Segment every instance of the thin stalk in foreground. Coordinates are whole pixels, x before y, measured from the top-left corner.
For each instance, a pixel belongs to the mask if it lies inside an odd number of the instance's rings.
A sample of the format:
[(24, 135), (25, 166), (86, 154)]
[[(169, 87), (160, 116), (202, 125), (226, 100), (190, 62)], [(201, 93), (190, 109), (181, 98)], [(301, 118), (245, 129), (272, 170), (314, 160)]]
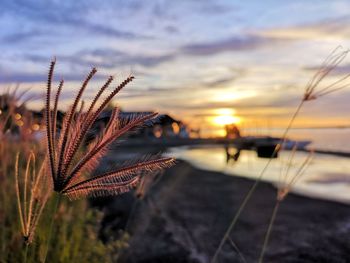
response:
[[(329, 56), (325, 59), (320, 68), (316, 73), (310, 80), (306, 87), (304, 94), (285, 131), (281, 139), (279, 144), (275, 149), (271, 157), (272, 157), (276, 154), (279, 149), (283, 147), (287, 135), (294, 122), (302, 107), (304, 103), (308, 101), (313, 100), (328, 94), (350, 86), (350, 82), (342, 83), (350, 80), (350, 74), (347, 74), (343, 77), (336, 81), (321, 88), (317, 92), (317, 89), (326, 76), (336, 68), (345, 58), (350, 51), (350, 50), (338, 51), (343, 49), (339, 46), (332, 51)], [(270, 158), (266, 165), (248, 193), (238, 210), (236, 214), (224, 236), (211, 261), (213, 263), (215, 262), (220, 251), (230, 233), (237, 221), (239, 217), (245, 206), (261, 180), (267, 168), (270, 164), (272, 158)]]
[(286, 137), (293, 124), (303, 105), (305, 101), (306, 100), (301, 100), (288, 125), (286, 129), (283, 134), (279, 143), (276, 147), (274, 151), (258, 177), (257, 178), (244, 199), (230, 224), (221, 241), (211, 261), (212, 263), (216, 262), (218, 256), (222, 248), (234, 227), (238, 220), (245, 207), (264, 175), (272, 160), (275, 155), (283, 145), (286, 139)]
[(258, 263), (262, 263), (264, 258), (265, 253), (269, 240), (276, 216), (281, 202), (279, 199), (276, 203), (274, 208), (272, 214), (269, 224), (267, 232), (265, 236), (265, 237), (263, 245), (259, 259)]
[(27, 261), (28, 254), (28, 250), (29, 244), (25, 244), (26, 248), (25, 249), (24, 259), (24, 263), (28, 262)]
[(45, 252), (44, 257), (43, 263), (45, 263), (47, 258), (47, 256), (51, 241), (52, 237), (53, 227), (55, 219), (56, 214), (59, 206), (60, 204), (61, 198), (61, 194), (56, 194), (56, 201), (52, 215), (51, 219), (49, 232), (47, 244)]
[(243, 255), (240, 251), (238, 247), (230, 237), (229, 236), (229, 241), (232, 246), (237, 252), (237, 254), (238, 254), (240, 258), (243, 263), (247, 263), (247, 262)]
[(129, 228), (129, 226), (133, 217), (137, 207), (140, 202), (140, 199), (136, 199), (133, 204), (130, 212), (128, 216), (127, 221), (125, 225), (125, 232), (127, 232)]
[(301, 165), (293, 176), (288, 175), (292, 160), (297, 147), (295, 146), (291, 155), (290, 161), (287, 167), (286, 174), (285, 172), (283, 186), (278, 186), (278, 188), (275, 205), (269, 224), (267, 232), (264, 238), (264, 241), (259, 259), (259, 263), (263, 262), (265, 252), (269, 242), (270, 236), (274, 223), (279, 207), (282, 202), (287, 196), (291, 189), (301, 177), (305, 172), (307, 168), (310, 164), (313, 156), (313, 151), (310, 152), (308, 156)]

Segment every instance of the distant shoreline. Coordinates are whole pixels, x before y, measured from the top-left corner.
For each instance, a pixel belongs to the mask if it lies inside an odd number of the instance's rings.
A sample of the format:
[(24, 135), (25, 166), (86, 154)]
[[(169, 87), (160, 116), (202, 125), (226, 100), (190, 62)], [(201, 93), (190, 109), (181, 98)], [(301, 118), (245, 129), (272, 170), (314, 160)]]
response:
[[(350, 152), (338, 151), (325, 150), (317, 149), (312, 150), (316, 153), (323, 154), (333, 155), (341, 157), (345, 157), (350, 158)], [(299, 151), (307, 152), (310, 150), (307, 149), (303, 149)]]
[[(204, 138), (192, 139), (180, 138), (182, 139), (176, 138), (154, 139), (143, 140), (145, 139), (132, 138), (128, 140), (121, 144), (121, 147), (130, 147), (134, 148), (143, 147), (148, 146), (146, 147), (165, 149), (172, 147), (179, 147), (184, 146), (193, 147), (200, 146), (198, 147), (209, 146), (221, 146), (230, 145), (233, 147), (238, 147), (237, 142), (235, 141), (229, 140), (225, 138)], [(350, 152), (333, 150), (313, 149), (315, 153), (332, 155), (337, 156), (350, 158)], [(304, 149), (298, 149), (298, 151), (306, 152), (310, 150), (308, 147)]]

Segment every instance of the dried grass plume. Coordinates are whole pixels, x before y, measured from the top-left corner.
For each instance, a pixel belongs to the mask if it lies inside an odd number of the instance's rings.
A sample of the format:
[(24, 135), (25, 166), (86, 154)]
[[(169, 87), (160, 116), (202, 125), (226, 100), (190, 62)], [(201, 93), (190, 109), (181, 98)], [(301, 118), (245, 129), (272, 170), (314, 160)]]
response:
[(82, 96), (90, 81), (97, 72), (95, 68), (92, 69), (83, 82), (72, 104), (64, 117), (61, 129), (58, 131), (57, 114), (60, 95), (64, 84), (62, 79), (54, 97), (53, 110), (51, 106), (52, 86), (54, 69), (56, 61), (54, 59), (51, 63), (48, 76), (47, 86), (45, 116), (46, 118), (46, 133), (48, 153), (48, 158), (51, 176), (53, 181), (54, 190), (74, 199), (86, 196), (95, 196), (114, 195), (126, 192), (135, 187), (139, 180), (139, 176), (140, 172), (165, 168), (171, 166), (175, 161), (171, 158), (160, 158), (156, 159), (152, 158), (139, 162), (105, 173), (94, 176), (88, 179), (84, 178), (83, 174), (90, 173), (96, 168), (102, 158), (107, 152), (111, 144), (120, 137), (152, 120), (156, 117), (157, 113), (143, 114), (137, 115), (127, 118), (121, 118), (119, 114), (119, 109), (115, 106), (108, 123), (104, 129), (96, 139), (89, 145), (87, 150), (82, 155), (80, 150), (85, 142), (87, 135), (100, 115), (106, 107), (119, 92), (122, 89), (135, 78), (130, 76), (113, 88), (105, 98), (100, 99), (110, 86), (113, 80), (113, 76), (109, 77), (104, 84), (98, 91), (86, 111), (82, 102)]

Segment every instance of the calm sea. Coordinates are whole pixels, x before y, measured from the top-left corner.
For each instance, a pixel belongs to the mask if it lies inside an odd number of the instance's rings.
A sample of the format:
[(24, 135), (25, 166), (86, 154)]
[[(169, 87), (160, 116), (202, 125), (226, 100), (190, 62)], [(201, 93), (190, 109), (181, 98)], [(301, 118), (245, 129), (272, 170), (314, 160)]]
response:
[[(313, 129), (291, 129), (287, 137), (291, 139), (304, 140), (309, 140), (313, 142), (310, 144), (314, 149), (325, 150), (346, 152), (350, 152), (350, 128), (317, 128)], [(243, 135), (249, 134), (253, 135), (256, 134), (261, 135), (278, 136), (276, 137), (282, 136), (284, 130), (280, 129), (259, 129), (259, 131), (246, 130)]]
[[(304, 173), (292, 188), (292, 192), (311, 197), (330, 200), (350, 204), (350, 158), (333, 155), (316, 153)], [(247, 150), (241, 151), (237, 160), (231, 159), (228, 161), (225, 147), (215, 146), (185, 147), (176, 147), (171, 149), (169, 155), (189, 162), (196, 167), (200, 169), (215, 171), (223, 173), (232, 176), (244, 177), (253, 179), (258, 178), (269, 159), (267, 158), (258, 158), (256, 152)], [(308, 156), (307, 152), (297, 152), (291, 159), (291, 151), (284, 151), (280, 153), (278, 158), (272, 160), (262, 180), (269, 182), (275, 185), (286, 184), (294, 177), (301, 165)], [(349, 151), (349, 145), (342, 145), (342, 140), (340, 137), (345, 138), (345, 131), (338, 131), (339, 137), (335, 138), (333, 144), (327, 144), (321, 140), (314, 145), (332, 147), (328, 149), (340, 150), (338, 149)], [(326, 132), (321, 136), (319, 133), (317, 138), (326, 138)], [(235, 152), (235, 149), (231, 149), (231, 154)], [(347, 142), (344, 139), (343, 143)]]

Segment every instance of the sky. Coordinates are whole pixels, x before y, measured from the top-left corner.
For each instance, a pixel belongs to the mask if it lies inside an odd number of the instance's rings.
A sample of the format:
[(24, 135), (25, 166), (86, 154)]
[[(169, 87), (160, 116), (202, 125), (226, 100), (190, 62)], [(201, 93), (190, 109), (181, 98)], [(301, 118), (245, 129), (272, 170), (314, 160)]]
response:
[[(110, 74), (116, 77), (115, 84), (132, 74), (136, 77), (132, 84), (126, 87), (114, 101), (126, 111), (146, 111), (153, 110), (169, 114), (188, 123), (194, 128), (199, 128), (213, 134), (222, 130), (222, 124), (232, 121), (243, 127), (282, 127), (286, 125), (305, 89), (306, 84), (326, 57), (338, 46), (350, 49), (349, 1), (258, 1), (206, 0), (170, 1), (111, 1), (7, 0), (1, 0), (0, 5), (0, 92), (19, 83), (21, 89), (30, 89), (30, 94), (37, 98), (28, 103), (30, 107), (39, 108), (43, 105), (39, 95), (45, 92), (46, 75), (50, 61), (53, 57), (57, 58), (55, 80), (65, 79), (65, 86), (61, 102), (62, 109), (69, 104), (83, 79), (93, 67), (97, 67), (98, 73), (91, 83), (84, 99), (88, 101)], [(308, 127), (349, 125), (350, 87), (321, 99), (308, 103), (295, 124), (300, 127)], [(350, 58), (346, 58), (331, 79), (339, 78), (350, 71)]]

